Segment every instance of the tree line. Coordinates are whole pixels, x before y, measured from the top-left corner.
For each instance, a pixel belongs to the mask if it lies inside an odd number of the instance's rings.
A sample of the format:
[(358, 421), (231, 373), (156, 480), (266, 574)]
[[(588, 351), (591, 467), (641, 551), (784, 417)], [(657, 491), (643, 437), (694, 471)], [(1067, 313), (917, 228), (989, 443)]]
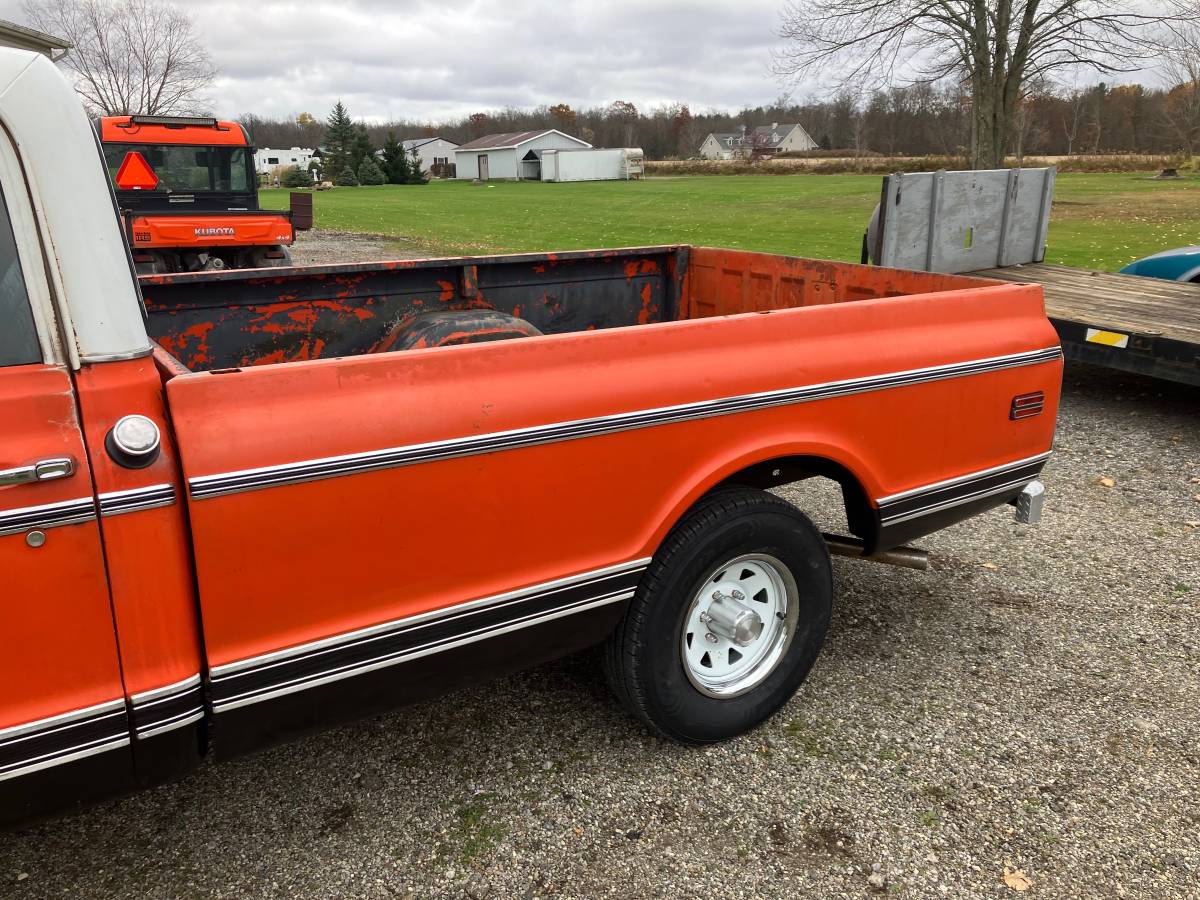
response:
[[(528, 109), (506, 108), (438, 122), (401, 119), (384, 123), (351, 120), (340, 102), (325, 123), (307, 113), (279, 119), (247, 114), (239, 117), (259, 147), (328, 146), (335, 156), (326, 166), (326, 177), (337, 177), (347, 165), (357, 177), (362, 161), (379, 145), (388, 159), (401, 160), (393, 145), (398, 139), (439, 136), (459, 144), (490, 133), (556, 128), (599, 146), (640, 146), (652, 159), (692, 158), (709, 132), (732, 132), (762, 124), (800, 122), (823, 151), (910, 156), (967, 156), (971, 134), (971, 100), (967, 89), (953, 85), (916, 84), (862, 93), (845, 90), (826, 100), (795, 105), (783, 97), (769, 105), (727, 111), (692, 112), (686, 103), (660, 105), (643, 111), (627, 101), (577, 111), (565, 103)], [(1065, 88), (1039, 82), (1027, 88), (1016, 109), (1009, 150), (1015, 156), (1130, 153), (1162, 155), (1191, 154), (1200, 144), (1200, 91), (1195, 80), (1164, 89), (1135, 84), (1111, 85), (1105, 83)], [(394, 167), (385, 177), (400, 176)]]
[[(797, 121), (828, 151), (961, 156), (974, 168), (1001, 165), (1007, 155), (1136, 152), (1159, 154), (1191, 153), (1200, 134), (1200, 0), (876, 0), (784, 0), (772, 67), (782, 82), (803, 86), (837, 75), (843, 88), (832, 98), (799, 105), (782, 98), (764, 107), (696, 112), (681, 102), (640, 109), (627, 99), (579, 110), (564, 102), (532, 108), (492, 110), (440, 121), (353, 122), (339, 103), (345, 122), (321, 122), (309, 113), (277, 120), (249, 114), (241, 117), (260, 146), (323, 146), (331, 134), (337, 145), (335, 179), (420, 179), (387, 136), (415, 137), (437, 134), (461, 143), (486, 133), (556, 128), (603, 147), (641, 146), (650, 158), (693, 157), (706, 133)], [(74, 48), (60, 61), (72, 74), (82, 98), (94, 113), (198, 113), (211, 107), (208, 91), (217, 72), (186, 11), (154, 0), (22, 0), (22, 12), (33, 26), (66, 37)], [(1108, 84), (1116, 74), (1159, 66), (1167, 80), (1164, 88)], [(1102, 83), (1072, 89), (1070, 77), (1089, 72)], [(384, 147), (383, 165), (364, 149)]]

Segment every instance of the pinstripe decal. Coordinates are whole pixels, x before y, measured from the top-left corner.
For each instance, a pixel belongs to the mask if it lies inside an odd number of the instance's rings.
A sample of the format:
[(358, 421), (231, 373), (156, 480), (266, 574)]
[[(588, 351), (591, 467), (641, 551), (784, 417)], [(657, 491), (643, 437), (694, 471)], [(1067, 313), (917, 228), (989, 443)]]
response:
[(1015, 493), (1036, 478), (1049, 456), (1050, 452), (878, 499), (881, 524), (886, 527), (937, 513), (955, 506), (1006, 493)]
[(128, 705), (122, 697), (94, 706), (0, 730), (0, 781), (29, 774), (91, 756), (128, 746), (131, 742), (131, 709), (133, 732), (139, 740), (188, 725), (201, 719), (204, 715), (203, 688), (200, 675), (196, 674), (180, 682), (133, 695)]
[(1049, 362), (1062, 358), (1061, 348), (1057, 347), (960, 363), (678, 405), (372, 451), (189, 478), (190, 495), (197, 500), (241, 492), (479, 454), (492, 453), (529, 446), (590, 437), (629, 430), (797, 404)]
[(631, 598), (649, 559), (641, 559), (511, 592), (456, 605), (213, 668), (210, 675), (213, 709), (218, 713), (405, 662)]
[(0, 511), (0, 536), (17, 533), (33, 529), (42, 529), (86, 522), (95, 518), (96, 514), (95, 503), (91, 496), (72, 500), (17, 509)]
[(173, 484), (160, 484), (146, 487), (103, 493), (98, 495), (101, 516), (108, 517), (124, 513), (171, 505), (175, 498), (175, 489)]
[(196, 674), (178, 683), (133, 695), (131, 699), (135, 736), (140, 740), (199, 721), (204, 715), (204, 693), (200, 675)]
[(92, 707), (0, 730), (0, 781), (24, 775), (129, 745), (130, 740), (124, 699), (115, 699)]

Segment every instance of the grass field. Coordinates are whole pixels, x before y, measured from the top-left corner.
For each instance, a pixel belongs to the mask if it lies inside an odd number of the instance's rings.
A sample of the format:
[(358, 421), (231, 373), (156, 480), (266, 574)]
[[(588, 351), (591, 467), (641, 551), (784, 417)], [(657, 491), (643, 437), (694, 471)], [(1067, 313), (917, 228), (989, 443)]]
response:
[[(650, 178), (640, 182), (599, 182), (570, 184), (435, 182), (423, 187), (391, 186), (338, 189), (316, 195), (316, 223), (318, 228), (388, 235), (404, 239), (433, 254), (533, 251), (677, 243), (730, 247), (854, 261), (859, 259), (862, 232), (880, 192), (879, 176), (831, 175)], [(1171, 247), (1200, 243), (1200, 177), (1165, 182), (1124, 174), (1059, 174), (1049, 240), (1048, 261), (1113, 270), (1139, 257)], [(262, 192), (263, 206), (286, 207), (287, 191), (269, 190)]]

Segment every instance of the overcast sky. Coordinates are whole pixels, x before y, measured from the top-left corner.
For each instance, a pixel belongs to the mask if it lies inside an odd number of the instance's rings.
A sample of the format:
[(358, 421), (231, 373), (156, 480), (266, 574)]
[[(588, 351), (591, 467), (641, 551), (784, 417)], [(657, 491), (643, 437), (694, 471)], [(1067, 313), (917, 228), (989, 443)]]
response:
[[(309, 111), (321, 118), (340, 96), (355, 117), (443, 119), (489, 108), (566, 102), (580, 108), (626, 98), (641, 107), (677, 100), (698, 107), (736, 107), (772, 101), (781, 89), (769, 73), (769, 50), (774, 44), (780, 0), (461, 0), (457, 2), (362, 0), (291, 2), (210, 0), (186, 4), (222, 75), (211, 91), (218, 115), (233, 115), (248, 111), (270, 116)], [(19, 0), (0, 0), (0, 17), (23, 23)]]
[[(307, 111), (322, 119), (338, 97), (356, 118), (442, 120), (485, 109), (566, 102), (578, 108), (627, 99), (642, 108), (678, 100), (698, 110), (714, 107), (729, 109), (771, 102), (782, 90), (769, 72), (770, 52), (775, 45), (780, 0), (468, 0), (432, 2), (425, 0), (310, 0), (302, 3), (261, 0), (207, 0), (203, 3), (175, 1), (188, 10), (221, 73), (210, 93), (216, 114), (230, 117), (245, 112), (277, 117)], [(0, 0), (0, 17), (23, 23), (19, 0)]]

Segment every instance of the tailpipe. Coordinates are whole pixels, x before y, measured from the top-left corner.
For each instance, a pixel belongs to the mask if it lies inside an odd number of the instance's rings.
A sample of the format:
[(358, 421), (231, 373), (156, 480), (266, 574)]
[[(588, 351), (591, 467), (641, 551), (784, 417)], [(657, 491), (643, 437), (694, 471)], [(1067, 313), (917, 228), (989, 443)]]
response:
[(823, 534), (829, 552), (833, 555), (855, 558), (922, 571), (929, 570), (929, 552), (917, 548), (905, 546), (868, 555), (865, 554), (865, 543), (860, 539), (847, 536)]

